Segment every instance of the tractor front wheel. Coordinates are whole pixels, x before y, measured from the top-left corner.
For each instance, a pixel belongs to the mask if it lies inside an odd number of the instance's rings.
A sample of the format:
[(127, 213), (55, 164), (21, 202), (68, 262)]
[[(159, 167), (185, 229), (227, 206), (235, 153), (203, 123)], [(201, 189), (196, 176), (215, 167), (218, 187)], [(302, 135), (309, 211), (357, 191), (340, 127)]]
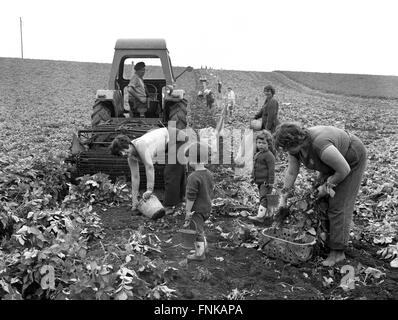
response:
[(176, 128), (179, 129), (185, 129), (187, 126), (187, 107), (186, 103), (182, 102), (178, 102), (170, 106), (169, 118), (168, 121), (176, 121)]
[(93, 127), (98, 125), (111, 119), (111, 111), (107, 105), (103, 103), (96, 103), (93, 108), (93, 112), (91, 116), (91, 122)]

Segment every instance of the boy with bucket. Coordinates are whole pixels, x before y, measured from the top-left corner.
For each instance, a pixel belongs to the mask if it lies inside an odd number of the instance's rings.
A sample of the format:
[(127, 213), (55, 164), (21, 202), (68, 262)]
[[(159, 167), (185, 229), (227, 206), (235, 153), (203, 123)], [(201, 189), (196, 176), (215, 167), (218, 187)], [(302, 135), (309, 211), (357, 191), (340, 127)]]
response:
[(259, 222), (264, 222), (266, 217), (272, 216), (272, 212), (268, 212), (270, 203), (268, 203), (268, 198), (272, 192), (275, 176), (275, 156), (276, 152), (274, 147), (273, 140), (271, 133), (267, 130), (263, 130), (256, 135), (256, 152), (254, 156), (253, 165), (252, 178), (259, 188), (260, 202), (257, 216), (249, 216), (249, 219)]
[(205, 260), (205, 254), (207, 251), (207, 243), (204, 230), (204, 222), (209, 218), (212, 206), (212, 202), (214, 183), (212, 173), (203, 166), (208, 160), (208, 147), (201, 143), (195, 142), (189, 146), (184, 155), (188, 158), (188, 164), (195, 170), (187, 177), (186, 194), (186, 214), (184, 227), (188, 227), (196, 231), (195, 246), (195, 253), (187, 256), (188, 261), (192, 260), (201, 261)]

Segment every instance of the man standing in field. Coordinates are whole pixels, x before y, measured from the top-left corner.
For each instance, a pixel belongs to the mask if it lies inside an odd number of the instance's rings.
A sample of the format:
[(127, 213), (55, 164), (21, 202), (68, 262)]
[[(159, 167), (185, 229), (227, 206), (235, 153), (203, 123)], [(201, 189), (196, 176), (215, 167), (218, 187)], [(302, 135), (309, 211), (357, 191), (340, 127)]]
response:
[(214, 106), (215, 100), (214, 93), (209, 89), (205, 89), (204, 92), (203, 92), (206, 98), (207, 107), (210, 109)]
[(222, 89), (222, 83), (219, 79), (217, 83), (218, 93), (220, 93), (221, 95)]
[(145, 62), (138, 62), (134, 67), (135, 72), (130, 81), (127, 88), (129, 95), (130, 113), (130, 117), (139, 116), (139, 109), (147, 109), (147, 95), (145, 85), (143, 79), (144, 74), (145, 75)]

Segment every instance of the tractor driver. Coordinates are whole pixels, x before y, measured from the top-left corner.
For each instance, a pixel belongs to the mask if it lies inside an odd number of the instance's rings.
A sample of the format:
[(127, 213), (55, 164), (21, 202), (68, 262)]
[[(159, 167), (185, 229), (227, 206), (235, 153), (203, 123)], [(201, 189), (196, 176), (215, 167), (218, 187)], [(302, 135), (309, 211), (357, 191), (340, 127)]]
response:
[(147, 94), (143, 78), (145, 74), (145, 62), (138, 62), (134, 67), (135, 71), (127, 87), (127, 91), (129, 95), (130, 117), (139, 116), (138, 110), (142, 108), (145, 110), (147, 107)]
[[(110, 150), (113, 155), (123, 156), (127, 155), (131, 173), (132, 193), (132, 209), (136, 211), (138, 204), (139, 186), (140, 182), (139, 167), (139, 162), (143, 163), (145, 167), (147, 186), (146, 190), (141, 197), (147, 201), (153, 192), (155, 179), (154, 168), (154, 162), (162, 163), (166, 162), (166, 166), (164, 172), (165, 190), (164, 197), (164, 204), (166, 207), (166, 214), (172, 214), (176, 205), (182, 202), (185, 192), (186, 166), (177, 162), (169, 161), (171, 152), (177, 153), (180, 147), (184, 144), (187, 139), (186, 134), (172, 126), (166, 127), (151, 130), (140, 137), (132, 140), (126, 135), (118, 135), (111, 143)], [(166, 149), (168, 149), (168, 159), (161, 156), (166, 156)], [(172, 158), (176, 159), (176, 153)]]

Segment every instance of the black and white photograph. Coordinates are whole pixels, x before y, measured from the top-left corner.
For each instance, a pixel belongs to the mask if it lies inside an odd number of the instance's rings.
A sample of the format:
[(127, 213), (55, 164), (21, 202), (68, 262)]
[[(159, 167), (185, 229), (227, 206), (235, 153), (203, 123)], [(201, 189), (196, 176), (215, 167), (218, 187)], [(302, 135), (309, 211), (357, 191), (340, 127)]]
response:
[(151, 302), (142, 306), (144, 314), (154, 318), (254, 317), (252, 306), (264, 311), (259, 302), (326, 300), (333, 306), (333, 300), (398, 300), (398, 2), (391, 0), (301, 0), (194, 0), (120, 0), (108, 1), (68, 0), (3, 0), (0, 23), (0, 300), (130, 300)]

